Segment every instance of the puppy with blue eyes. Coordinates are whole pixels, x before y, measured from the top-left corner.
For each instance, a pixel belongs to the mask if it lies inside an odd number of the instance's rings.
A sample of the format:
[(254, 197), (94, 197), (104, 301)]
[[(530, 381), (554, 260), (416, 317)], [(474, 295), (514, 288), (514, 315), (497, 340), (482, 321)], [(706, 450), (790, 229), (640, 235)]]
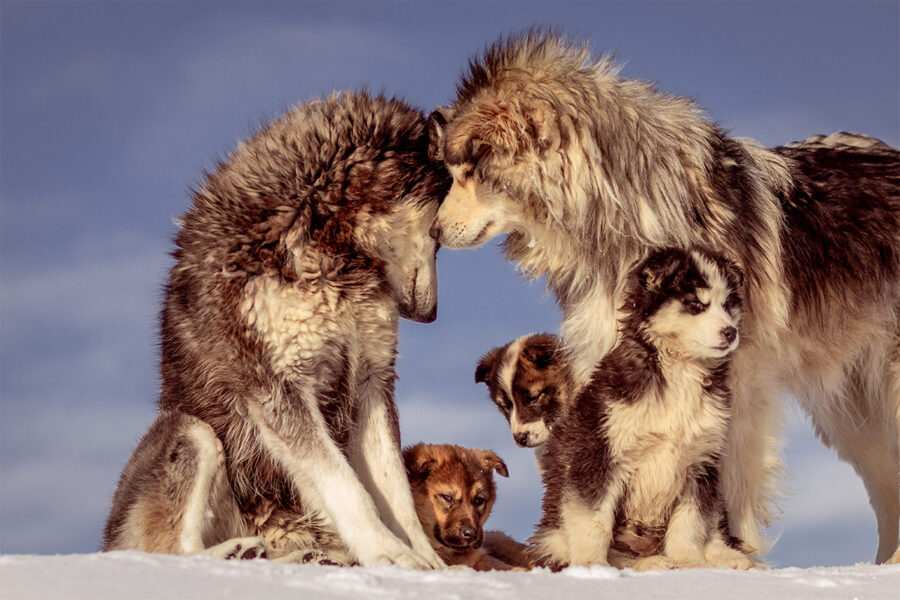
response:
[(667, 249), (654, 252), (631, 272), (627, 283), (619, 343), (596, 367), (591, 381), (556, 422), (547, 443), (542, 476), (545, 489), (542, 518), (532, 539), (535, 562), (555, 569), (570, 565), (603, 564), (640, 569), (704, 566), (750, 568), (754, 559), (735, 548), (742, 543), (722, 530), (724, 507), (718, 488), (718, 475), (730, 417), (729, 358), (738, 345), (742, 311), (742, 274), (726, 259), (701, 252)]
[(487, 384), (490, 397), (510, 424), (511, 434), (517, 445), (535, 449), (539, 468), (541, 464), (544, 445), (549, 437), (552, 426), (573, 394), (572, 381), (564, 360), (557, 347), (557, 336), (543, 333), (527, 335), (516, 339), (501, 347), (493, 348), (481, 358), (475, 372), (475, 382)]

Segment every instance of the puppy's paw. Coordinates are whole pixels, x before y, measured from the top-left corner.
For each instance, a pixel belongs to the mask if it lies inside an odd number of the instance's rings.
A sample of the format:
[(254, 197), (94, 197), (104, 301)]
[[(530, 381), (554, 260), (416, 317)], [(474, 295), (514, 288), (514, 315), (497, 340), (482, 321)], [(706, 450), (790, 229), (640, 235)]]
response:
[(235, 538), (206, 549), (204, 554), (220, 558), (247, 560), (267, 558), (270, 552), (269, 546), (265, 539), (261, 537), (246, 537), (244, 538)]
[(629, 566), (635, 570), (640, 571), (654, 570), (673, 569), (677, 567), (676, 563), (664, 555), (651, 555), (651, 556), (636, 558)]
[(731, 553), (718, 553), (708, 558), (707, 566), (715, 568), (723, 568), (745, 570), (752, 568), (756, 565), (751, 557), (733, 549)]
[(707, 562), (707, 566), (714, 568), (725, 568), (745, 570), (752, 568), (765, 568), (765, 563), (753, 556), (742, 552), (723, 543), (712, 542), (705, 548), (705, 557)]

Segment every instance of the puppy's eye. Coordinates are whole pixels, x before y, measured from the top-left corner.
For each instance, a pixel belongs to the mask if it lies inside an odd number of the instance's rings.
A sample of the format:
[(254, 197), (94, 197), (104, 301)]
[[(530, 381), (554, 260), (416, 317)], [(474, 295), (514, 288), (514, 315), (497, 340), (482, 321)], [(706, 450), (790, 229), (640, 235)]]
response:
[(476, 496), (473, 500), (472, 502), (476, 507), (479, 506), (483, 505), (485, 503), (485, 499), (484, 498), (480, 496)]
[(689, 314), (695, 315), (700, 313), (704, 311), (708, 306), (696, 299), (685, 299), (683, 303), (687, 310)]
[(455, 502), (455, 498), (452, 496), (448, 494), (439, 494), (439, 498), (446, 503), (450, 505), (451, 505)]
[(735, 293), (731, 293), (727, 298), (723, 306), (726, 311), (730, 311), (735, 308), (741, 304), (740, 297)]

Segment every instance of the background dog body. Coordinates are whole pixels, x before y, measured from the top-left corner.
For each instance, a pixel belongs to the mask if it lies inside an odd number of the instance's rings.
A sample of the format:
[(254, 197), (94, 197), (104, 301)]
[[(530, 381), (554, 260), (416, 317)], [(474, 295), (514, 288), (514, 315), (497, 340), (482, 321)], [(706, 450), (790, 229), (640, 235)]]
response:
[(481, 358), (475, 372), (475, 383), (483, 382), (487, 385), (490, 397), (510, 424), (511, 434), (518, 446), (534, 448), (539, 470), (541, 466), (544, 445), (549, 437), (551, 427), (573, 395), (573, 381), (557, 347), (558, 341), (556, 336), (547, 333), (522, 336), (501, 347), (493, 348)]
[(596, 364), (616, 343), (617, 310), (623, 299), (625, 274), (651, 251), (665, 246), (715, 248), (746, 272), (745, 340), (732, 359), (733, 416), (722, 477), (731, 530), (756, 550), (766, 548), (758, 527), (769, 522), (778, 469), (778, 431), (782, 419), (779, 393), (787, 386), (798, 398), (823, 439), (861, 474), (879, 523), (878, 561), (900, 561), (897, 545), (900, 520), (900, 386), (900, 152), (864, 135), (840, 134), (772, 150), (726, 136), (687, 99), (662, 94), (648, 84), (622, 78), (609, 60), (592, 60), (587, 47), (577, 47), (553, 35), (534, 32), (498, 42), (473, 62), (452, 106), (435, 111), (431, 119), (432, 155), (445, 161), (454, 179), (432, 231), (447, 248), (471, 247), (506, 232), (505, 254), (533, 277), (545, 276), (563, 311), (562, 344), (575, 381), (584, 386)]
[(508, 570), (526, 565), (523, 545), (499, 532), (483, 532), (483, 525), (489, 516), (496, 497), (496, 489), (493, 479), (493, 471), (508, 478), (507, 466), (494, 452), (465, 448), (454, 445), (420, 444), (404, 449), (403, 455), (418, 517), (435, 550), (448, 565), (464, 565), (479, 570)]
[(426, 233), (447, 183), (440, 165), (428, 161), (424, 116), (399, 101), (350, 93), (300, 105), (241, 145), (195, 192), (191, 210), (183, 217), (163, 313), (160, 416), (124, 468), (104, 535), (104, 548), (194, 553), (237, 537), (254, 536), (260, 551), (323, 553), (336, 561), (434, 567), (442, 564), (419, 526), (403, 467), (393, 389), (398, 315), (425, 322), (434, 319), (436, 304), (435, 242)]
[[(627, 290), (621, 342), (600, 363), (591, 382), (558, 421), (548, 444), (543, 480), (545, 485), (544, 515), (533, 538), (536, 563), (557, 568), (570, 565), (601, 564), (647, 568), (712, 566), (750, 568), (750, 558), (727, 546), (719, 529), (724, 514), (718, 488), (719, 458), (725, 447), (730, 407), (727, 357), (737, 347), (742, 310), (738, 276), (724, 263), (699, 254), (669, 249), (652, 255), (637, 268)], [(614, 561), (610, 553), (611, 547), (617, 551)]]

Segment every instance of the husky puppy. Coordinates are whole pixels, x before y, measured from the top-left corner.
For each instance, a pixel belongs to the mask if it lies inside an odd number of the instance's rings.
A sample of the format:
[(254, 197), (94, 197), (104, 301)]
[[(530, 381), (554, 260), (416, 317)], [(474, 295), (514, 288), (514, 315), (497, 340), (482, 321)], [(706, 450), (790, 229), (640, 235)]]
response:
[[(482, 547), (485, 536), (482, 527), (489, 516), (496, 497), (496, 489), (493, 479), (494, 470), (503, 477), (509, 477), (506, 465), (494, 452), (465, 448), (454, 445), (430, 445), (421, 443), (403, 450), (404, 460), (419, 520), (434, 549), (447, 565), (468, 566), (479, 571), (512, 569), (515, 565), (508, 564), (486, 552)], [(508, 547), (511, 540), (497, 532), (493, 532), (492, 543)]]
[(393, 400), (398, 317), (429, 323), (436, 317), (436, 243), (427, 235), (448, 182), (441, 166), (428, 160), (425, 116), (400, 101), (350, 92), (297, 106), (242, 144), (202, 182), (181, 222), (162, 317), (160, 414), (124, 468), (104, 533), (104, 550), (129, 549), (183, 554), (206, 553), (222, 556), (303, 556), (367, 565), (394, 564), (412, 567), (439, 567), (443, 565), (418, 523), (400, 452), (397, 410)]
[(650, 84), (623, 78), (611, 60), (592, 58), (588, 48), (549, 33), (535, 31), (499, 41), (472, 61), (452, 105), (437, 110), (430, 121), (433, 156), (444, 160), (454, 180), (431, 231), (446, 248), (474, 247), (505, 233), (505, 254), (532, 277), (545, 277), (563, 312), (560, 342), (577, 388), (586, 385), (597, 362), (617, 344), (617, 309), (622, 306), (627, 272), (654, 250), (666, 247), (708, 248), (724, 254), (745, 272), (745, 339), (732, 358), (733, 419), (721, 475), (731, 530), (758, 552), (767, 545), (758, 528), (770, 520), (780, 463), (777, 455), (782, 391), (791, 392), (810, 416), (822, 440), (853, 465), (864, 481), (879, 524), (878, 562), (897, 562), (900, 515), (900, 327), (900, 152), (873, 138), (852, 134), (818, 137), (784, 148), (766, 149), (752, 141), (730, 138), (690, 100), (661, 93)]
[(617, 566), (648, 568), (711, 566), (750, 568), (750, 558), (726, 545), (719, 528), (724, 512), (718, 489), (718, 468), (727, 433), (731, 399), (727, 384), (729, 357), (738, 346), (742, 306), (739, 273), (727, 260), (696, 252), (668, 249), (653, 254), (636, 268), (628, 283), (619, 345), (600, 362), (591, 382), (558, 421), (548, 443), (543, 479), (545, 484), (544, 515), (533, 538), (536, 562), (555, 568), (571, 565), (609, 564), (611, 546), (620, 554)]
[(493, 348), (481, 358), (475, 372), (475, 382), (487, 384), (490, 397), (510, 424), (512, 436), (517, 445), (535, 449), (539, 469), (544, 445), (550, 434), (550, 429), (573, 394), (571, 378), (560, 353), (557, 348), (557, 336), (545, 333), (522, 336), (501, 347)]

